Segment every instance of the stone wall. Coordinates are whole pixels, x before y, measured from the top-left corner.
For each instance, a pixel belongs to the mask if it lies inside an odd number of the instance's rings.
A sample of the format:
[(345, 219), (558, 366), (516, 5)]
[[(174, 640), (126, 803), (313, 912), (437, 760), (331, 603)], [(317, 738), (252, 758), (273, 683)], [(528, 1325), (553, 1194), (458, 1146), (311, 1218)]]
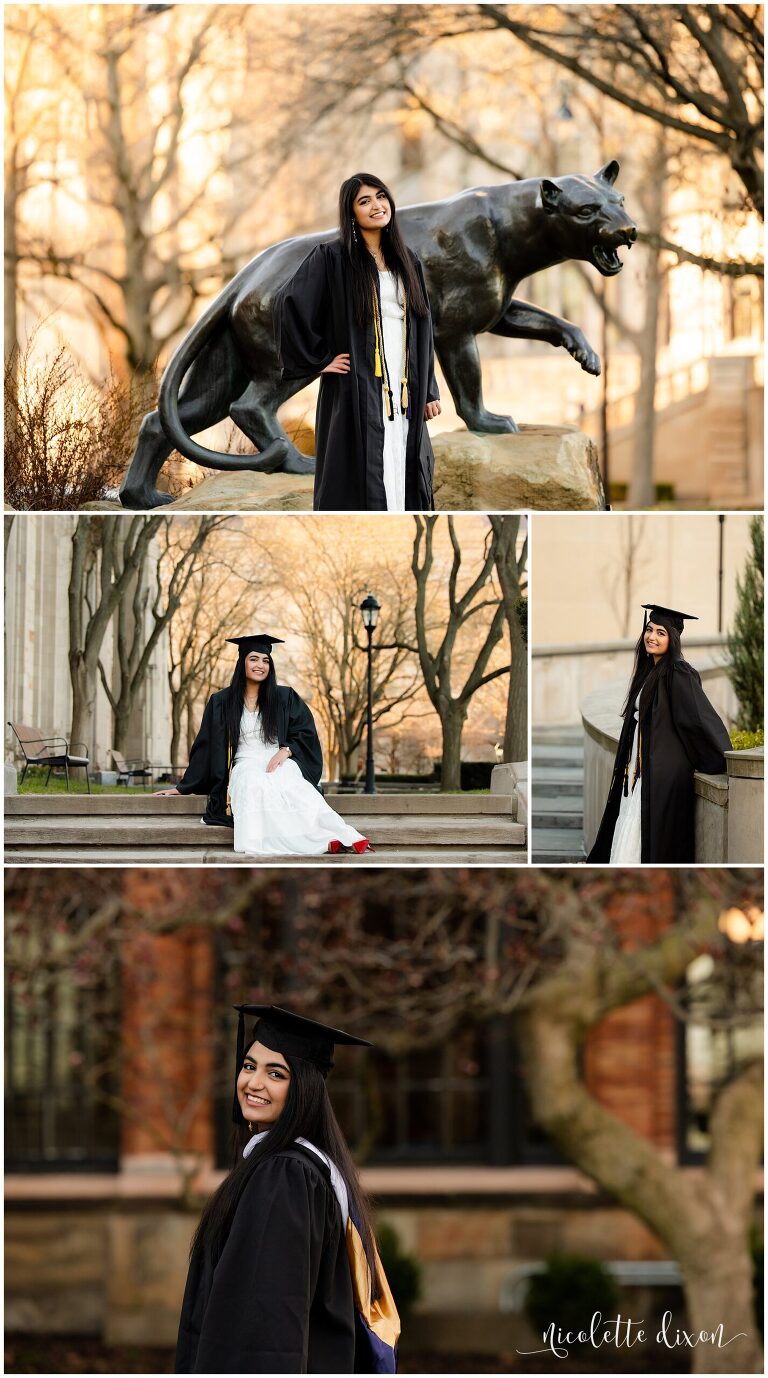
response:
[[(518, 1283), (552, 1251), (575, 1251), (606, 1260), (649, 1261), (664, 1257), (660, 1243), (628, 1213), (596, 1195), (584, 1180), (574, 1186), (575, 1173), (568, 1171), (569, 1190), (559, 1196), (508, 1192), (484, 1199), (396, 1200), (381, 1207), (379, 1218), (393, 1224), (403, 1247), (422, 1262), (423, 1296), (405, 1337), (412, 1348), (430, 1345), (444, 1352), (491, 1353), (524, 1344), (530, 1337), (521, 1315), (522, 1290)], [(31, 1212), (10, 1202), (6, 1210), (6, 1329), (13, 1332), (98, 1337), (112, 1344), (174, 1345), (190, 1243), (197, 1216), (152, 1200), (121, 1201), (114, 1198), (100, 1202), (76, 1201)]]
[[(580, 721), (580, 707), (585, 697), (607, 685), (613, 689), (614, 682), (622, 684), (622, 691), (626, 692), (632, 669), (636, 637), (589, 643), (582, 646), (566, 645), (535, 645), (532, 654), (532, 719), (535, 727), (570, 726)], [(686, 633), (685, 656), (701, 672), (707, 672), (707, 693), (720, 715), (730, 724), (734, 718), (736, 702), (732, 687), (724, 671), (727, 642), (725, 635), (696, 636)]]

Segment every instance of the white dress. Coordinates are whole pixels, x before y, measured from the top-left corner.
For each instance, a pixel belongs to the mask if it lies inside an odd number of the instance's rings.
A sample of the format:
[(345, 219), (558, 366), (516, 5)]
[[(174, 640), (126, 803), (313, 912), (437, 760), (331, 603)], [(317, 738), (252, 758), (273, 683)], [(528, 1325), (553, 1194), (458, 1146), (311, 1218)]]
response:
[(629, 777), (628, 794), (621, 793), (620, 808), (613, 834), (610, 858), (610, 864), (641, 864), (642, 854), (642, 780), (639, 772), (633, 786), (637, 742), (639, 694), (633, 709), (634, 724), (632, 741), (629, 759)]
[(271, 773), (267, 773), (267, 764), (279, 748), (277, 742), (263, 742), (259, 713), (243, 709), (239, 742), (230, 774), (229, 792), (234, 824), (234, 852), (258, 856), (305, 855), (318, 856), (328, 852), (329, 843), (336, 841), (348, 847), (365, 843), (365, 839), (330, 807), (316, 788), (305, 779), (295, 761), (289, 758)]
[(402, 412), (400, 388), (404, 365), (403, 352), (403, 338), (404, 302), (402, 288), (396, 276), (389, 272), (380, 273), (380, 286), (383, 344), (393, 397), (394, 419), (389, 421), (383, 399), (384, 427), (383, 475), (388, 511), (405, 512), (406, 468), (406, 454), (409, 420)]

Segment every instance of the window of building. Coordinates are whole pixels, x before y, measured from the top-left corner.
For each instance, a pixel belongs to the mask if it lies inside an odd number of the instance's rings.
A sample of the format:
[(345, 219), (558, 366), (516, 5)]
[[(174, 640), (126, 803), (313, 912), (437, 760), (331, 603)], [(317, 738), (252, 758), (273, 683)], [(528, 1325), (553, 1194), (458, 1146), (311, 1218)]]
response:
[(762, 280), (753, 277), (746, 276), (737, 278), (726, 278), (724, 288), (726, 297), (725, 326), (726, 339), (731, 342), (736, 340), (759, 341), (763, 339), (764, 305), (764, 292)]
[(24, 982), (23, 988), (6, 980), (5, 1009), (6, 1114), (5, 1127), (6, 1167), (9, 1172), (117, 1170), (119, 1154), (119, 1120), (116, 1098), (118, 1090), (115, 1048), (119, 1043), (118, 982), (106, 975), (103, 981), (78, 982), (70, 968), (45, 972)]
[[(710, 1147), (709, 1122), (716, 1096), (743, 1066), (762, 1055), (762, 1022), (756, 1018), (748, 1018), (748, 1008), (754, 1008), (750, 988), (756, 974), (742, 952), (734, 953), (734, 971), (719, 972), (711, 955), (702, 953), (688, 969), (685, 987), (681, 994), (688, 1016), (679, 1022), (677, 1039), (678, 1157), (683, 1164), (703, 1161)], [(734, 1018), (738, 1013), (738, 1002), (744, 1006), (744, 1019)]]

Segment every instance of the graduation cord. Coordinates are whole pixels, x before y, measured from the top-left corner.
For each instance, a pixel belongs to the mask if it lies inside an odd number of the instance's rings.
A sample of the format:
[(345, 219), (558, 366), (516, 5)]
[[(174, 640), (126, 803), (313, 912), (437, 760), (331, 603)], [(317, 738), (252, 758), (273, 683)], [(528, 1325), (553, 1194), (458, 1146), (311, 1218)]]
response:
[[(378, 289), (374, 283), (372, 290), (373, 317), (374, 331), (374, 377), (382, 377), (382, 386), (387, 420), (394, 421), (393, 391), (383, 341), (383, 327)], [(410, 389), (408, 379), (410, 361), (409, 338), (409, 320), (407, 298), (403, 310), (403, 375), (400, 380), (400, 411), (410, 421), (411, 415)]]
[[(642, 773), (642, 733), (638, 720), (638, 739), (632, 778), (632, 790), (634, 791), (635, 786)], [(627, 797), (629, 793), (629, 759), (625, 766), (624, 774), (623, 791), (624, 796)]]

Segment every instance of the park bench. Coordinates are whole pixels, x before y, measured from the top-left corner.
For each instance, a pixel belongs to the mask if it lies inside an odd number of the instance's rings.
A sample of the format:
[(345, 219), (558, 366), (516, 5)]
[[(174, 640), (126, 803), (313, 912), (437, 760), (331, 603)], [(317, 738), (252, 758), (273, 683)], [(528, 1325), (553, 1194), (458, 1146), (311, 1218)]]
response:
[[(68, 743), (64, 737), (47, 737), (38, 729), (27, 725), (7, 723), (17, 741), (24, 764), (20, 784), (22, 786), (29, 766), (48, 766), (48, 771), (45, 782), (47, 788), (53, 768), (64, 768), (67, 790), (69, 791), (69, 768), (84, 768), (87, 788), (90, 795), (89, 765), (90, 760), (87, 746), (83, 743)], [(83, 754), (74, 753), (73, 748), (81, 748)]]

